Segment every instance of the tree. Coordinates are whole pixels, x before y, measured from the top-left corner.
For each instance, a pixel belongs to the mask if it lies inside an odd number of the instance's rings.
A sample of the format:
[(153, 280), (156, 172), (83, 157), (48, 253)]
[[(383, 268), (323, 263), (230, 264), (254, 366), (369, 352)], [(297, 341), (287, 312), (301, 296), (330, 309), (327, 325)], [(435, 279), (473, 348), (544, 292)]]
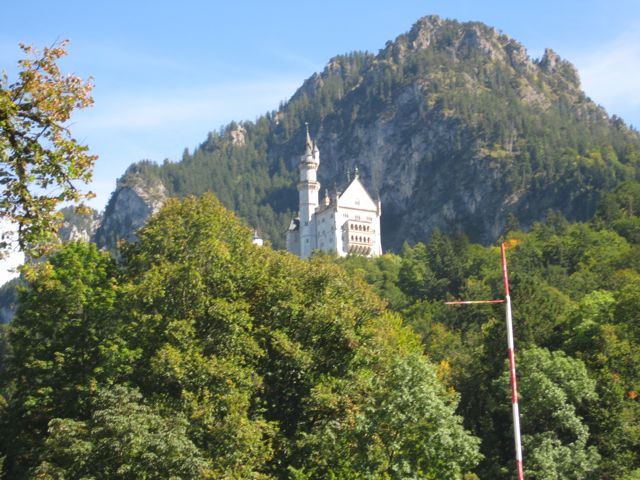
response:
[[(144, 478), (197, 477), (202, 458), (208, 468), (203, 477), (263, 480), (301, 475), (313, 478), (429, 478), (458, 479), (478, 462), (478, 441), (466, 431), (455, 411), (457, 398), (443, 385), (435, 367), (423, 355), (419, 339), (394, 315), (385, 314), (383, 302), (361, 281), (320, 256), (305, 262), (289, 254), (252, 245), (250, 230), (234, 217), (210, 193), (199, 199), (172, 200), (138, 232), (138, 242), (125, 248), (120, 268), (107, 256), (84, 244), (70, 244), (38, 266), (11, 330), (11, 348), (5, 386), (7, 405), (0, 404), (0, 455), (6, 455), (5, 473), (11, 478)], [(117, 385), (126, 385), (138, 392), (119, 392)]]
[[(589, 445), (589, 430), (584, 420), (578, 412), (584, 409), (586, 403), (597, 399), (595, 381), (590, 378), (584, 363), (568, 356), (562, 351), (553, 352), (536, 347), (519, 353), (518, 373), (522, 427), (523, 448), (525, 453), (525, 469), (530, 477), (539, 480), (554, 480), (560, 478), (578, 480), (588, 478), (589, 473), (596, 469), (601, 457), (594, 446)], [(508, 417), (509, 398), (511, 394), (508, 365), (505, 361), (505, 369), (501, 377), (493, 385), (502, 392), (499, 409)], [(505, 448), (504, 451), (513, 451)]]
[[(314, 430), (303, 435), (300, 443), (307, 451), (302, 468), (291, 468), (300, 480), (330, 478), (338, 480), (365, 479), (393, 480), (410, 479), (459, 479), (478, 463), (481, 456), (478, 452), (479, 441), (463, 429), (461, 418), (453, 414), (458, 401), (437, 378), (435, 369), (419, 352), (398, 354), (387, 351), (384, 358), (376, 365), (358, 370), (349, 380), (317, 385), (310, 400), (312, 407), (320, 412), (335, 409), (344, 411), (330, 416), (317, 415)], [(393, 316), (384, 320), (392, 324)]]
[[(92, 87), (91, 80), (85, 81), (73, 75), (62, 75), (56, 62), (66, 54), (67, 40), (59, 44), (39, 51), (21, 44), (21, 48), (28, 57), (18, 62), (20, 69), (17, 81), (10, 84), (5, 72), (0, 80), (0, 183), (2, 190), (0, 194), (0, 217), (17, 224), (17, 240), (21, 250), (31, 246), (34, 252), (42, 249), (43, 243), (56, 232), (57, 207), (61, 202), (72, 201), (76, 202), (92, 196), (92, 192), (80, 193), (74, 182), (78, 180), (88, 182), (91, 178), (93, 165), (97, 157), (88, 153), (88, 147), (80, 144), (71, 136), (68, 123), (74, 110), (90, 106), (93, 102), (90, 94)], [(3, 237), (0, 242), (0, 253), (6, 253), (12, 239)]]
[(164, 416), (145, 405), (139, 392), (117, 385), (112, 389), (101, 392), (93, 402), (93, 413), (87, 421), (55, 418), (49, 423), (49, 433), (41, 458), (41, 462), (33, 473), (33, 478), (55, 480), (67, 478), (106, 479), (118, 478), (127, 479), (196, 479), (211, 478), (209, 464), (187, 435), (188, 423), (182, 415)]
[(9, 392), (6, 410), (0, 418), (0, 426), (6, 434), (0, 440), (0, 447), (8, 456), (6, 468), (16, 478), (20, 478), (16, 472), (28, 466), (33, 453), (42, 442), (49, 421), (55, 417), (72, 417), (84, 419), (88, 416), (89, 398), (101, 384), (117, 382), (130, 371), (130, 364), (136, 353), (127, 348), (120, 335), (120, 327), (127, 326), (117, 321), (115, 307), (118, 290), (115, 264), (107, 253), (99, 252), (94, 244), (70, 243), (46, 262), (34, 265), (25, 275), (29, 289), (22, 293), (19, 309), (9, 331), (10, 349), (0, 387)]
[(251, 244), (251, 232), (228, 213), (210, 193), (200, 199), (170, 200), (138, 235), (139, 241), (123, 254), (131, 284), (127, 287), (128, 320), (135, 325), (135, 343), (143, 350), (136, 380), (145, 396), (162, 398), (168, 408), (179, 408), (190, 421), (193, 442), (210, 457), (220, 477), (247, 478), (287, 478), (289, 469), (300, 478), (454, 478), (474, 467), (478, 459), (478, 442), (462, 427), (460, 418), (454, 415), (456, 401), (441, 384), (413, 332), (401, 327), (399, 318), (384, 314), (382, 304), (362, 282), (348, 275), (324, 255), (306, 261)]

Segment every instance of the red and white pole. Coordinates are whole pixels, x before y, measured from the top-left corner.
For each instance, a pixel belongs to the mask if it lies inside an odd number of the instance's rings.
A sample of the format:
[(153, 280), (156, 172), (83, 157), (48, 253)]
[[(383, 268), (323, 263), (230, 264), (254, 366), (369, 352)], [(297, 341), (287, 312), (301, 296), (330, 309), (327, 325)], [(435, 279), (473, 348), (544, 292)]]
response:
[(514, 342), (511, 305), (506, 258), (506, 248), (504, 242), (501, 247), (503, 278), (505, 291), (507, 335), (508, 345), (508, 352), (510, 367), (510, 375), (512, 395), (512, 408), (515, 446), (516, 460), (516, 464), (518, 475), (518, 480), (524, 480), (523, 465), (523, 460), (521, 443), (520, 424), (517, 387)]

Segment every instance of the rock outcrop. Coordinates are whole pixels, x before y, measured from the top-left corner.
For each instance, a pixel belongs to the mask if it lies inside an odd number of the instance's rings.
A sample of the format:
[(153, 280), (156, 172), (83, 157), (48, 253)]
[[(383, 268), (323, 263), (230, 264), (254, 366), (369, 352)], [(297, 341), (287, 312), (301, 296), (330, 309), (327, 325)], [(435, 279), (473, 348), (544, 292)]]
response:
[(96, 232), (102, 221), (102, 217), (100, 213), (92, 209), (82, 213), (78, 213), (74, 207), (66, 207), (61, 210), (63, 215), (63, 221), (58, 233), (60, 240), (64, 242), (79, 241), (92, 241)]
[(95, 234), (94, 239), (99, 247), (108, 249), (113, 252), (117, 251), (117, 245), (120, 240), (135, 241), (135, 232), (145, 224), (146, 220), (160, 209), (167, 198), (167, 191), (160, 179), (151, 177), (140, 172), (133, 166), (118, 180), (116, 189), (112, 194), (104, 213), (103, 220)]

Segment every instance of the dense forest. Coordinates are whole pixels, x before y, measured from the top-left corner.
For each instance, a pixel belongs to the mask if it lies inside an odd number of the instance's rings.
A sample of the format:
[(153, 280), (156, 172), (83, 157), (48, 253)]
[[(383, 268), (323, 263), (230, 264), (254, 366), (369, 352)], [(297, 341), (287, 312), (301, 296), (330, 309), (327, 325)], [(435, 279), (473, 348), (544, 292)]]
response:
[[(28, 268), (15, 322), (3, 328), (0, 417), (3, 470), (6, 478), (142, 478), (437, 479), (514, 478), (514, 468), (503, 306), (447, 306), (444, 300), (501, 298), (500, 249), (435, 231), (429, 240), (377, 258), (315, 256), (307, 263), (287, 254), (251, 244), (251, 232), (209, 193), (199, 199), (173, 200), (138, 233), (139, 241), (127, 246), (119, 263), (89, 243), (70, 242), (48, 261)], [(513, 245), (508, 254), (514, 313), (526, 478), (545, 479), (636, 479), (640, 473), (640, 332), (637, 325), (640, 308), (640, 184), (630, 181), (604, 197), (592, 221), (572, 224), (555, 211), (525, 234), (513, 219), (503, 238)]]
[(455, 413), (459, 397), (442, 382), (442, 371), (424, 356), (418, 337), (363, 283), (322, 257), (306, 263), (288, 254), (252, 245), (252, 234), (211, 195), (170, 202), (138, 235), (140, 241), (127, 247), (120, 264), (90, 243), (71, 242), (45, 263), (35, 264), (27, 271), (16, 318), (7, 329), (2, 355), (0, 425), (3, 433), (0, 442), (5, 478), (256, 478), (431, 478), (456, 479), (471, 471), (480, 459), (479, 440), (462, 427), (463, 418)]
[[(505, 235), (515, 247), (508, 251), (517, 351), (526, 478), (547, 479), (636, 479), (640, 474), (640, 335), (639, 324), (640, 298), (640, 184), (631, 181), (605, 196), (591, 222), (572, 224), (556, 212), (549, 212), (545, 221), (534, 225), (528, 233), (520, 232), (515, 224)], [(444, 304), (445, 300), (503, 298), (499, 248), (472, 244), (463, 236), (449, 237), (435, 231), (429, 242), (404, 247), (400, 255), (388, 254), (372, 260), (355, 257), (338, 260), (347, 270), (370, 283), (378, 294), (420, 335), (426, 354), (446, 371), (445, 381), (461, 395), (458, 411), (464, 418), (466, 427), (481, 439), (483, 459), (476, 471), (480, 478), (513, 478), (510, 395), (503, 306), (476, 305), (455, 307)]]

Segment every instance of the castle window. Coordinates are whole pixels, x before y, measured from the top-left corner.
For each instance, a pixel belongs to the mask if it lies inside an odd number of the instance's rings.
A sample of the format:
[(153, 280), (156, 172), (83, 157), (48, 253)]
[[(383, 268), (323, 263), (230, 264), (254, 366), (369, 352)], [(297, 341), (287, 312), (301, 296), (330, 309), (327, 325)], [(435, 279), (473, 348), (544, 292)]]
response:
[(360, 199), (356, 199), (355, 201), (355, 205), (358, 206), (360, 205)]

